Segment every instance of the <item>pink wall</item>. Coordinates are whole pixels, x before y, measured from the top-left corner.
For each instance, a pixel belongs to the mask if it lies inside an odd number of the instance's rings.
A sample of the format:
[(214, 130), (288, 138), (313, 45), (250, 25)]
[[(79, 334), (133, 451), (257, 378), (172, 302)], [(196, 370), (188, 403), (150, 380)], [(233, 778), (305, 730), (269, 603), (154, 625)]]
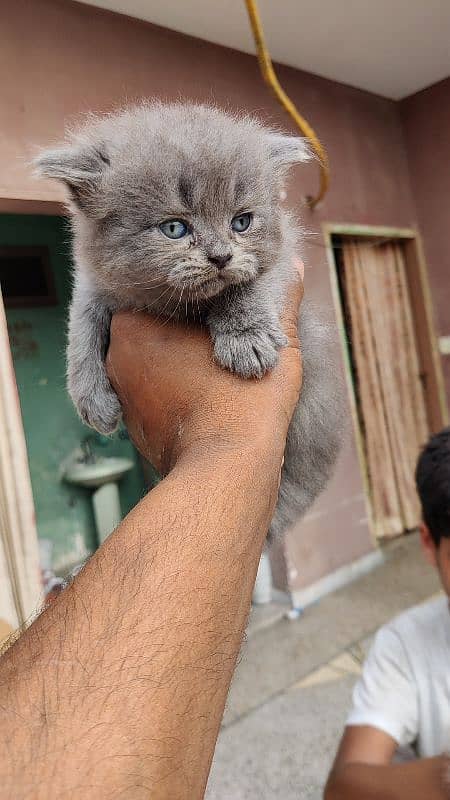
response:
[[(437, 333), (441, 336), (450, 336), (450, 301), (449, 297), (450, 251), (448, 232), (449, 227), (450, 179), (450, 77), (410, 97), (401, 103), (401, 113), (408, 156), (413, 194), (423, 239), (435, 309)], [(448, 397), (450, 395), (450, 356), (442, 359)]]
[[(26, 160), (35, 146), (62, 138), (65, 125), (87, 110), (105, 110), (141, 97), (182, 98), (215, 102), (228, 108), (247, 109), (285, 128), (293, 127), (261, 81), (255, 58), (127, 18), (63, 0), (17, 0), (8, 6), (8, 18), (3, 20), (0, 45), (1, 75), (10, 77), (0, 84), (0, 106), (4, 116), (0, 154), (0, 198), (61, 200), (61, 194), (55, 185), (32, 181)], [(289, 202), (302, 214), (306, 229), (318, 235), (308, 235), (305, 252), (307, 297), (325, 306), (333, 318), (328, 265), (320, 226), (323, 221), (396, 226), (416, 226), (416, 219), (398, 109), (394, 102), (290, 68), (279, 67), (279, 76), (283, 85), (318, 132), (328, 148), (332, 174), (331, 188), (321, 208), (313, 213), (302, 207), (302, 198), (316, 189), (317, 181), (316, 167), (299, 168), (290, 183)], [(309, 515), (288, 537), (287, 548), (291, 587), (298, 589), (372, 550), (362, 484), (350, 424), (349, 433), (334, 480)]]

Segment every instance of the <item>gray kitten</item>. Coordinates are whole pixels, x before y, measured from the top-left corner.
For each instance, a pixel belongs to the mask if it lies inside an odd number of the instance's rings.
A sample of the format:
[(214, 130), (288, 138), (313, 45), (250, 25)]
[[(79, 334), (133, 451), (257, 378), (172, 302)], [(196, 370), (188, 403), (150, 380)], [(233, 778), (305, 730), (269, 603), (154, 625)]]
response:
[[(104, 369), (111, 315), (117, 309), (146, 309), (154, 315), (203, 322), (209, 327), (217, 363), (247, 378), (261, 376), (276, 365), (279, 348), (287, 343), (278, 318), (291, 277), (300, 234), (292, 218), (278, 203), (284, 176), (290, 165), (309, 159), (305, 140), (271, 131), (250, 117), (236, 118), (210, 107), (151, 103), (92, 121), (72, 137), (68, 144), (41, 154), (37, 161), (40, 174), (63, 181), (69, 189), (74, 233), (75, 283), (70, 315), (68, 351), (68, 389), (81, 418), (101, 433), (111, 433), (119, 423), (121, 408)], [(306, 303), (302, 307), (299, 333), (304, 363), (304, 378), (301, 396), (289, 430), (278, 504), (270, 533), (278, 534), (304, 513), (323, 488), (331, 472), (339, 447), (342, 410), (337, 372), (330, 359), (330, 339), (328, 329), (312, 317)]]

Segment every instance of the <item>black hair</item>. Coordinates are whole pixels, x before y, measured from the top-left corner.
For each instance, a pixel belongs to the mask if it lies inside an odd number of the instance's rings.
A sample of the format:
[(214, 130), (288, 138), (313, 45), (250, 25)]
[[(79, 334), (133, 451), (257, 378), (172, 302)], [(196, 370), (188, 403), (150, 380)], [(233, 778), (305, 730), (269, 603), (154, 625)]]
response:
[(417, 489), (421, 502), (423, 519), (426, 524), (435, 543), (438, 547), (442, 538), (450, 538), (450, 427), (446, 427), (440, 432), (432, 436), (424, 448), (418, 460), (415, 474)]

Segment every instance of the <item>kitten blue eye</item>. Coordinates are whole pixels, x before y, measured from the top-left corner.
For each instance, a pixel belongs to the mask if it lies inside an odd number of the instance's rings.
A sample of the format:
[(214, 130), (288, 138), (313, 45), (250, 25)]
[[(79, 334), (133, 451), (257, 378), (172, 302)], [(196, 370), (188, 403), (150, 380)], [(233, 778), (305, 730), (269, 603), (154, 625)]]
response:
[(187, 224), (183, 220), (175, 219), (171, 219), (160, 223), (159, 228), (163, 234), (167, 237), (171, 239), (180, 239), (184, 237), (189, 231)]
[(248, 213), (244, 213), (236, 216), (232, 220), (231, 225), (232, 229), (236, 232), (241, 233), (245, 232), (249, 227), (252, 220), (252, 214)]

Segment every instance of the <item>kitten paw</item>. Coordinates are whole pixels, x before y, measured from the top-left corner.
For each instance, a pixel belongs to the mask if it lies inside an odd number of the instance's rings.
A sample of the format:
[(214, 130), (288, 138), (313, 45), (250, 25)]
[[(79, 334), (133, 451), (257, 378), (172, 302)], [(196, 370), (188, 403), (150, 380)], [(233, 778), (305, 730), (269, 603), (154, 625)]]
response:
[(287, 344), (287, 339), (280, 329), (274, 327), (268, 330), (256, 328), (242, 332), (236, 331), (218, 334), (214, 341), (214, 352), (215, 360), (222, 366), (246, 378), (261, 377), (275, 366), (278, 360), (278, 350)]
[(80, 397), (76, 399), (71, 395), (80, 417), (87, 424), (101, 434), (106, 435), (110, 435), (117, 429), (121, 416), (121, 409), (119, 401), (112, 389), (108, 389)]

